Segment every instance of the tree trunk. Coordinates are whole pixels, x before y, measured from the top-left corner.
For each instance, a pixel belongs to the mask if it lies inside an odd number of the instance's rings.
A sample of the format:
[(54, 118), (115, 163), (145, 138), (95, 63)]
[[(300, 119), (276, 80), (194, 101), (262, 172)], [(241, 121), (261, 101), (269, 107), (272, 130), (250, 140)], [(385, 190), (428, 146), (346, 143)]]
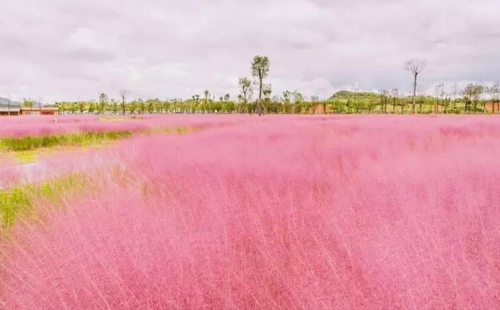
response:
[(257, 105), (258, 113), (260, 117), (262, 114), (262, 100), (263, 84), (263, 78), (261, 74), (259, 74), (259, 99)]
[(412, 103), (412, 114), (416, 113), (415, 112), (415, 108), (416, 104), (415, 99), (416, 101), (416, 95), (417, 81), (417, 77), (418, 73), (415, 73), (414, 76), (413, 90)]

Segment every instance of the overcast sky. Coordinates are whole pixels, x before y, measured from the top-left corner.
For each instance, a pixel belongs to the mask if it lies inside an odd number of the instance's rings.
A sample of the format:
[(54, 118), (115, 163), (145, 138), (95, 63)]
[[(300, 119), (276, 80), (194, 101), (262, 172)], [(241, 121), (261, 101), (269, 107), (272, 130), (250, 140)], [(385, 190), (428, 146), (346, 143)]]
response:
[(500, 80), (500, 5), (498, 0), (421, 0), (417, 1), (385, 0), (358, 1), (354, 0), (282, 0), (274, 1), (252, 0), (199, 0), (195, 1), (125, 0), (116, 1), (94, 0), (5, 0), (0, 7), (0, 95), (18, 100), (24, 97), (41, 98), (45, 102), (60, 100), (97, 99), (99, 92), (105, 92), (111, 97), (117, 97), (121, 89), (129, 90), (130, 98), (185, 98), (208, 89), (218, 97), (230, 92), (234, 99), (238, 92), (238, 77), (250, 77), (250, 64), (254, 55), (261, 54), (270, 57), (271, 67), (268, 82), (272, 83), (273, 95), (280, 95), (284, 89), (299, 90), (307, 96), (317, 94), (322, 98), (328, 97), (338, 90), (352, 88), (371, 90), (396, 88), (407, 93), (411, 87), (411, 75), (403, 70), (405, 59), (422, 56), (430, 61), (418, 87), (423, 91), (432, 89), (434, 83), (444, 82), (450, 85), (455, 82), (480, 81), (485, 83)]

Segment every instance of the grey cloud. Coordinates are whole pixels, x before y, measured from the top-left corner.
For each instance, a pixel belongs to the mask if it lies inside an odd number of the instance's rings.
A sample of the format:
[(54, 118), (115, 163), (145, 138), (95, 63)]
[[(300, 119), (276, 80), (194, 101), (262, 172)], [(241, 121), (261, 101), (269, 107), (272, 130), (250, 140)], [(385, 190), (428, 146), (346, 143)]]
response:
[(378, 0), (374, 1), (320, 0), (240, 0), (142, 1), (126, 0), (118, 2), (95, 0), (62, 1), (58, 0), (18, 0), (3, 5), (0, 26), (0, 95), (10, 93), (14, 99), (42, 96), (46, 101), (96, 97), (101, 90), (116, 98), (120, 89), (129, 89), (132, 97), (158, 97), (162, 98), (187, 97), (207, 89), (217, 96), (229, 93), (236, 97), (238, 76), (250, 76), (250, 61), (255, 54), (269, 55), (271, 62), (269, 81), (273, 86), (273, 95), (280, 94), (286, 89), (298, 89), (308, 96), (318, 93), (321, 97), (329, 97), (334, 91), (357, 84), (360, 89), (398, 88), (404, 91), (410, 88), (411, 80), (402, 65), (407, 58), (427, 57), (430, 65), (421, 77), (421, 90), (431, 89), (433, 84), (441, 82), (450, 83), (474, 80), (488, 82), (500, 79), (500, 25), (497, 21), (500, 9), (496, 0), (441, 0)]

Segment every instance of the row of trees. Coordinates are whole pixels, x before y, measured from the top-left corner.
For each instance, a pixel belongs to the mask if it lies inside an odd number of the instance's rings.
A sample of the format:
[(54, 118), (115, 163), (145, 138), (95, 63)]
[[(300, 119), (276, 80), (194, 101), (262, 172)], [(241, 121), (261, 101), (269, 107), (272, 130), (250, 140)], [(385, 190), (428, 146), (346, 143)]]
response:
[[(151, 99), (144, 101), (140, 99), (131, 101), (110, 99), (105, 94), (101, 95), (98, 101), (61, 102), (56, 103), (62, 113), (93, 114), (135, 114), (168, 113), (260, 113), (299, 114), (330, 113), (414, 113), (468, 113), (500, 113), (500, 88), (498, 83), (489, 89), (479, 84), (469, 84), (459, 95), (445, 94), (443, 84), (436, 86), (436, 96), (417, 96), (405, 95), (396, 89), (388, 90), (382, 90), (378, 93), (340, 92), (327, 100), (319, 100), (317, 96), (306, 98), (300, 91), (284, 91), (281, 96), (271, 96), (271, 91), (267, 85), (261, 99), (251, 100), (251, 91), (244, 86), (237, 100), (232, 100), (229, 94), (217, 98), (206, 91), (203, 96), (195, 95), (186, 100), (178, 99), (167, 100)], [(489, 94), (488, 99), (484, 98), (487, 90)], [(242, 82), (247, 85), (247, 81)]]
[[(156, 99), (127, 101), (127, 91), (121, 91), (119, 100), (108, 98), (107, 94), (102, 93), (97, 101), (61, 102), (57, 103), (62, 113), (111, 113), (116, 114), (173, 113), (256, 113), (260, 114), (266, 113), (415, 113), (500, 113), (500, 91), (499, 82), (490, 87), (475, 83), (469, 84), (461, 91), (455, 83), (452, 93), (447, 93), (443, 83), (435, 86), (435, 96), (417, 96), (417, 81), (419, 76), (425, 69), (428, 62), (424, 59), (411, 59), (405, 63), (405, 69), (411, 73), (413, 78), (413, 86), (410, 94), (404, 94), (396, 89), (388, 90), (382, 90), (378, 93), (341, 92), (327, 100), (320, 101), (317, 95), (311, 96), (308, 100), (298, 91), (284, 91), (281, 96), (277, 95), (273, 96), (272, 85), (265, 82), (270, 70), (270, 62), (268, 57), (256, 55), (253, 59), (251, 65), (251, 74), (254, 79), (244, 77), (239, 79), (239, 94), (237, 100), (232, 100), (229, 93), (217, 98), (206, 89), (201, 97), (197, 94), (186, 100), (180, 99), (164, 100)], [(254, 87), (256, 87), (257, 95), (253, 101)]]

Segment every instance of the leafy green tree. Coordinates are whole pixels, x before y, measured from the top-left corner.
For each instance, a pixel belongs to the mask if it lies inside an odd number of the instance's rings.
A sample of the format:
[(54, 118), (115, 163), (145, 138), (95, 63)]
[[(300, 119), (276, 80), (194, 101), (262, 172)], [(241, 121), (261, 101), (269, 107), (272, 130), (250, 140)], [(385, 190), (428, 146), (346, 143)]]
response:
[(382, 107), (382, 112), (385, 113), (387, 113), (387, 107), (389, 95), (389, 91), (382, 89), (380, 92), (380, 99), (383, 109)]
[(105, 110), (107, 105), (108, 99), (107, 95), (105, 93), (101, 93), (99, 97), (99, 109), (100, 113), (104, 113)]
[(162, 109), (161, 111), (160, 109), (160, 113), (163, 113), (164, 110), (166, 113), (170, 113), (171, 111), (172, 105), (170, 100), (166, 100), (162, 102), (161, 101)]
[(72, 103), (70, 103), (70, 110), (72, 114), (75, 114), (78, 110), (78, 103), (74, 102)]
[(22, 106), (25, 107), (32, 108), (33, 106), (33, 101), (30, 99), (24, 98), (23, 101)]
[(466, 109), (465, 107), (466, 112), (471, 112), (471, 105), (472, 107), (473, 112), (477, 112), (477, 105), (484, 91), (484, 86), (480, 84), (476, 83), (470, 83), (465, 87), (464, 92), (464, 97), (466, 104)]
[(263, 94), (266, 100), (270, 100), (272, 92), (272, 85), (270, 84), (266, 84), (264, 85)]
[(439, 113), (439, 106), (442, 105), (440, 101), (440, 99), (443, 99), (444, 95), (444, 84), (443, 83), (435, 85), (435, 109), (434, 107), (435, 113)]
[(304, 99), (303, 95), (297, 90), (296, 90), (292, 93), (294, 105), (294, 113), (298, 114), (301, 113), (303, 105)]
[(144, 114), (146, 110), (146, 106), (143, 100), (139, 98), (137, 102), (137, 108), (141, 114)]
[(453, 110), (457, 109), (456, 108), (456, 105), (459, 93), (458, 84), (456, 83), (454, 83), (452, 92), (453, 100), (452, 102), (453, 106)]
[(448, 109), (450, 105), (451, 101), (451, 98), (447, 97), (442, 100), (443, 111), (446, 115), (448, 113)]
[(147, 105), (148, 113), (150, 113), (150, 114), (154, 112), (155, 101), (150, 99), (151, 100), (147, 100)]
[(290, 108), (292, 92), (288, 90), (284, 90), (286, 91), (283, 91), (283, 111), (284, 113), (288, 113), (290, 112)]
[(258, 55), (254, 57), (251, 67), (252, 72), (252, 76), (258, 79), (259, 91), (259, 95), (257, 105), (259, 116), (262, 115), (262, 98), (264, 87), (263, 80), (268, 76), (270, 68), (270, 64), (269, 60), (267, 56), (260, 56)]
[(321, 104), (323, 109), (323, 113), (326, 114), (327, 114), (328, 101), (327, 100), (323, 100), (322, 102), (321, 100)]
[(498, 107), (496, 111), (500, 111), (500, 83), (498, 82), (497, 82), (493, 84), (493, 86), (488, 89), (489, 94), (490, 94), (492, 105), (492, 113), (495, 114), (495, 105), (498, 105)]
[(58, 102), (54, 104), (58, 107), (60, 113), (63, 114), (67, 111), (66, 108), (66, 106), (64, 102)]
[(205, 105), (208, 105), (209, 100), (210, 96), (210, 94), (209, 90), (205, 90), (204, 93), (204, 99), (205, 97), (204, 101)]
[(161, 114), (163, 113), (163, 109), (164, 105), (162, 101), (160, 99), (156, 98), (153, 103), (153, 107), (156, 112)]
[(390, 97), (392, 102), (392, 113), (395, 114), (396, 112), (396, 106), (398, 102), (399, 93), (398, 89), (394, 89), (396, 88), (392, 89), (390, 93), (389, 94)]
[(132, 101), (128, 104), (128, 108), (131, 114), (135, 114), (136, 110), (137, 112), (138, 105), (138, 101), (134, 100)]
[(83, 113), (85, 109), (85, 102), (83, 101), (79, 101), (77, 105), (78, 105), (78, 109), (81, 114), (83, 114)]
[(126, 113), (126, 100), (128, 93), (128, 91), (126, 90), (121, 90), (120, 93), (121, 100), (121, 104), (122, 114), (125, 115)]
[(93, 114), (96, 108), (96, 104), (92, 101), (90, 102), (89, 102), (87, 110), (88, 110), (88, 113), (92, 114), (92, 112)]
[(419, 107), (418, 109), (418, 113), (423, 113), (423, 108), (422, 108), (425, 103), (425, 98), (424, 96), (420, 96), (418, 99), (418, 103)]
[[(200, 96), (198, 95), (194, 95), (192, 96), (191, 105), (191, 113), (194, 113), (195, 110), (198, 106), (201, 101), (200, 100)], [(205, 111), (206, 111), (207, 107), (206, 105), (201, 108)], [(205, 96), (207, 97), (206, 102), (208, 101), (208, 94)]]
[(115, 99), (111, 99), (110, 102), (112, 111), (114, 114), (118, 113), (118, 103)]
[(373, 98), (370, 98), (367, 104), (367, 109), (369, 114), (371, 114), (372, 111), (376, 109), (377, 105), (377, 101)]
[(238, 96), (239, 100), (246, 104), (251, 99), (253, 91), (252, 87), (251, 86), (251, 81), (247, 78), (239, 78), (240, 95)]
[(333, 111), (333, 112), (338, 114), (340, 113), (344, 113), (346, 109), (346, 105), (340, 100), (336, 99), (331, 99), (329, 103), (330, 103), (331, 107), (331, 108)]

